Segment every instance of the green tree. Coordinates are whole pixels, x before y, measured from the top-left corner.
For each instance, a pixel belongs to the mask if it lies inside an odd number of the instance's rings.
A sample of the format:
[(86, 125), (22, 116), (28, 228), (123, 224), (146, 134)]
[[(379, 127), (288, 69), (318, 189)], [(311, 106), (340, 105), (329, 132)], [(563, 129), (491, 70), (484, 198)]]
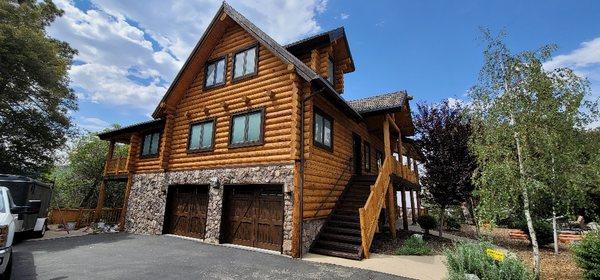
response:
[(544, 204), (550, 208), (559, 205), (561, 193), (577, 193), (576, 184), (569, 183), (578, 173), (579, 159), (576, 155), (580, 154), (582, 148), (575, 140), (578, 131), (582, 131), (593, 119), (596, 114), (596, 104), (585, 100), (590, 93), (588, 82), (574, 74), (572, 70), (564, 68), (547, 71), (543, 69), (543, 62), (549, 59), (555, 46), (545, 46), (535, 51), (525, 51), (514, 55), (502, 41), (503, 35), (494, 38), (485, 30), (484, 35), (487, 45), (484, 51), (484, 63), (480, 75), (479, 83), (471, 91), (474, 130), (472, 136), (471, 147), (477, 158), (478, 168), (474, 176), (480, 202), (477, 209), (479, 215), (492, 220), (499, 211), (510, 208), (514, 204), (521, 204), (531, 239), (535, 274), (539, 277), (540, 261), (538, 244), (531, 210), (532, 200), (553, 192), (554, 199), (551, 204), (546, 201), (532, 201)]
[[(48, 176), (47, 174), (48, 179), (55, 182), (55, 198), (53, 206), (58, 207), (95, 207), (97, 199), (98, 190), (103, 178), (103, 172), (109, 145), (107, 141), (100, 140), (96, 133), (87, 133), (76, 139), (72, 147), (68, 152), (67, 159), (67, 164), (63, 166), (55, 166)], [(110, 206), (117, 206), (122, 198), (122, 184), (107, 184), (106, 198), (105, 205)], [(127, 156), (127, 146), (123, 145), (117, 145), (114, 152), (116, 156)]]
[(432, 201), (439, 205), (441, 209), (438, 222), (439, 236), (442, 236), (445, 212), (448, 206), (455, 205), (469, 200), (474, 187), (471, 181), (476, 162), (468, 147), (469, 137), (471, 133), (471, 127), (469, 119), (464, 108), (460, 105), (452, 106), (446, 101), (439, 104), (430, 105), (419, 104), (418, 113), (415, 117), (415, 126), (419, 136), (419, 145), (424, 155), (424, 167), (426, 172), (421, 179)]
[(51, 167), (54, 152), (63, 146), (72, 126), (68, 111), (77, 109), (76, 97), (69, 85), (68, 70), (76, 53), (68, 44), (49, 37), (44, 30), (58, 16), (62, 15), (63, 11), (59, 9), (49, 0), (42, 1), (28, 0), (13, 1), (9, 0), (0, 0), (0, 173), (8, 173), (37, 175)]

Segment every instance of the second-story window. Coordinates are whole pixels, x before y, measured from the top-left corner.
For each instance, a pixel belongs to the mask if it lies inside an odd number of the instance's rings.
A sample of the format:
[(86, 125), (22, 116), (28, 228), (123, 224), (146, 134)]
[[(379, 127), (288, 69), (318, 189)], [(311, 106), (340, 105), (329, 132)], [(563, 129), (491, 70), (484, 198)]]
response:
[(230, 147), (257, 145), (262, 143), (263, 137), (263, 119), (264, 115), (263, 110), (256, 110), (248, 112), (240, 113), (232, 116), (230, 132)]
[(370, 171), (371, 169), (371, 148), (369, 143), (365, 141), (364, 146), (364, 165), (365, 171)]
[(257, 67), (256, 65), (257, 61), (257, 47), (255, 46), (248, 49), (239, 52), (234, 55), (233, 72), (233, 78), (237, 79), (252, 75), (252, 74), (256, 73)]
[(190, 128), (188, 144), (188, 150), (192, 152), (197, 151), (201, 151), (210, 150), (213, 146), (214, 119), (208, 121), (198, 122), (190, 125)]
[(206, 68), (205, 83), (205, 87), (211, 87), (220, 85), (224, 84), (225, 80), (225, 59), (224, 57), (217, 60), (207, 63)]
[(333, 85), (334, 85), (334, 66), (333, 59), (330, 57), (329, 56), (327, 63), (327, 81)]
[(333, 125), (333, 120), (329, 117), (319, 111), (315, 110), (314, 117), (314, 130), (313, 128), (314, 136), (314, 141), (315, 145), (324, 148), (329, 149), (333, 149), (333, 143), (332, 139), (333, 135), (332, 131)]
[(141, 156), (146, 157), (148, 157), (157, 156), (160, 144), (160, 132), (153, 132), (145, 135), (143, 139), (142, 147)]

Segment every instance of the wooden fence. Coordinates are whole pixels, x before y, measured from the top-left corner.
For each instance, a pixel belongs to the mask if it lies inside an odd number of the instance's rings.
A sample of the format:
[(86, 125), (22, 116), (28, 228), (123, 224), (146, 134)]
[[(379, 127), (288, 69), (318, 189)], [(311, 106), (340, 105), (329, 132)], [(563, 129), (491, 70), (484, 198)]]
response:
[(107, 224), (118, 224), (119, 222), (121, 212), (121, 208), (103, 208), (100, 213), (97, 220), (95, 218), (95, 209), (75, 208), (68, 209), (52, 209), (49, 213), (49, 224), (62, 224), (64, 219), (64, 223), (72, 222), (76, 223), (76, 228), (86, 227), (93, 223), (101, 221)]

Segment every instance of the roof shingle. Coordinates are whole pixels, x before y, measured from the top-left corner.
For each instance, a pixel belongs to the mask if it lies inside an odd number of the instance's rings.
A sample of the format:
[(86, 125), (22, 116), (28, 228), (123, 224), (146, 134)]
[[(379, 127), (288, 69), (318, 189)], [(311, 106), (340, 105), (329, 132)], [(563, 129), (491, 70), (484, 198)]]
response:
[(356, 100), (348, 101), (349, 105), (356, 111), (360, 113), (360, 114), (371, 113), (388, 110), (401, 109), (405, 101), (408, 96), (406, 91), (398, 91), (396, 92), (388, 93), (380, 95), (372, 96)]

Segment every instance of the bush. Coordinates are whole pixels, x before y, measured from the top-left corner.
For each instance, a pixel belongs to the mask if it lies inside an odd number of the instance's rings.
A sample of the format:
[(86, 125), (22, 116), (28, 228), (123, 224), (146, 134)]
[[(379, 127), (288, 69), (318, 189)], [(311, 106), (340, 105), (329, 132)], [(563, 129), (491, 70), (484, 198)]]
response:
[[(537, 240), (539, 245), (540, 246), (544, 246), (553, 243), (553, 230), (552, 226), (550, 222), (539, 220), (533, 222)], [(528, 234), (530, 240), (529, 234), (529, 230), (526, 222), (523, 220), (518, 223), (518, 228), (522, 230)]]
[(449, 230), (453, 230), (455, 231), (460, 230), (461, 226), (461, 225), (457, 219), (453, 217), (448, 217), (446, 220), (446, 229)]
[(417, 222), (421, 228), (425, 231), (425, 234), (429, 234), (429, 230), (435, 229), (437, 226), (437, 222), (435, 218), (429, 215), (421, 215), (417, 220)]
[(525, 280), (534, 279), (533, 275), (520, 260), (513, 256), (506, 256), (504, 260), (498, 262), (494, 260), (485, 253), (485, 250), (492, 247), (491, 243), (483, 242), (478, 243), (458, 243), (454, 249), (444, 251), (447, 259), (446, 264), (448, 268), (450, 280), (459, 280), (467, 279), (465, 274), (474, 274), (483, 280), (505, 280)]
[(396, 254), (399, 255), (427, 255), (431, 254), (431, 249), (427, 246), (425, 241), (420, 238), (415, 236), (412, 236), (406, 240), (402, 246), (397, 250)]
[(573, 251), (575, 260), (578, 266), (584, 270), (584, 277), (587, 279), (600, 279), (600, 231), (595, 231), (587, 234), (582, 241), (576, 243), (572, 245), (571, 250)]

